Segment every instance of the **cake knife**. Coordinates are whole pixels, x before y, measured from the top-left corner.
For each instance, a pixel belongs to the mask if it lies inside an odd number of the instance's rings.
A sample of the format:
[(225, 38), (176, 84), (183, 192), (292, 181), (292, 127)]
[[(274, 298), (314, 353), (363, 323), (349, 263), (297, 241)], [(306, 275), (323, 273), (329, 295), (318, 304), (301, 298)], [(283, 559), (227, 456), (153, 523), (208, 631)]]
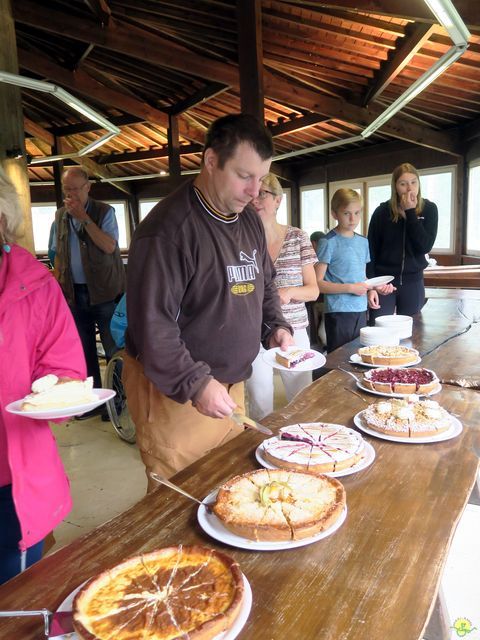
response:
[(238, 412), (233, 412), (230, 417), (240, 426), (249, 428), (270, 436), (274, 435), (273, 434), (272, 430), (266, 427), (246, 416)]

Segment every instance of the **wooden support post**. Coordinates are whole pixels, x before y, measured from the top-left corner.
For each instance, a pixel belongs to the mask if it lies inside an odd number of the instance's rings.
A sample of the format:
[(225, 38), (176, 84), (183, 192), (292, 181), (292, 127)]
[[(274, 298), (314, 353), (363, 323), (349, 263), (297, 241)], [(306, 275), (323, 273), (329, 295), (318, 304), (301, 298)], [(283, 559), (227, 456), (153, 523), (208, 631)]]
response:
[(180, 180), (181, 172), (180, 158), (178, 120), (177, 116), (169, 115), (168, 140), (169, 171), (170, 178), (176, 183)]
[[(24, 124), (22, 109), (20, 89), (15, 86), (0, 82), (0, 165), (14, 184), (20, 197), (20, 204), (23, 216), (23, 224), (19, 231), (18, 243), (35, 254), (31, 212), (30, 191), (24, 147)], [(0, 0), (0, 68), (11, 73), (18, 74), (18, 65), (15, 29), (10, 0)], [(20, 157), (14, 157), (16, 149), (20, 151)]]
[(263, 60), (261, 13), (261, 0), (237, 0), (238, 40), (240, 83), (241, 105), (242, 112), (251, 114), (258, 118), (260, 122), (264, 122)]

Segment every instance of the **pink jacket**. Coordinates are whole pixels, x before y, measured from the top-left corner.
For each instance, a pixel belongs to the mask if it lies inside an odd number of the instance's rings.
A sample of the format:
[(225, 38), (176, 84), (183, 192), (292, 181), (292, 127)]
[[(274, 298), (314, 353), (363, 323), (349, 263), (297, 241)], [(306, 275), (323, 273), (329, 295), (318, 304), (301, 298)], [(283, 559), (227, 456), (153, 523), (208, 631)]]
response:
[(0, 411), (7, 438), (7, 452), (0, 452), (2, 456), (6, 453), (11, 471), (13, 499), (21, 527), (22, 538), (19, 546), (22, 551), (41, 540), (64, 518), (72, 507), (68, 480), (58, 453), (56, 443), (47, 421), (31, 419), (7, 413), (4, 406), (25, 396), (30, 390), (32, 381), (49, 373), (57, 375), (85, 379), (86, 369), (82, 346), (72, 317), (59, 286), (47, 269), (25, 250), (13, 245), (10, 253), (3, 253), (2, 260), (6, 260), (8, 270), (4, 288), (0, 293)]

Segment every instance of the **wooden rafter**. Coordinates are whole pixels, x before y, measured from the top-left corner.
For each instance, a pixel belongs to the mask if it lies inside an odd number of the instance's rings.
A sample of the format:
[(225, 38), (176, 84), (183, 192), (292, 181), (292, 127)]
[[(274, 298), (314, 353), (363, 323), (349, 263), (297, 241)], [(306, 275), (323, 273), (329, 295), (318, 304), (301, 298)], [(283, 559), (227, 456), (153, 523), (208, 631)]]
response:
[(97, 18), (98, 18), (102, 25), (108, 26), (111, 16), (111, 11), (106, 1), (107, 0), (84, 0), (87, 5)]
[[(130, 162), (138, 162), (148, 160), (154, 160), (162, 158), (168, 158), (168, 148), (161, 148), (157, 149), (151, 149), (143, 151), (116, 153), (101, 155), (96, 158), (96, 162), (100, 165), (119, 164)], [(197, 144), (192, 144), (190, 145), (183, 145), (179, 147), (180, 156), (189, 155), (202, 152), (203, 145)]]
[(387, 62), (383, 64), (374, 81), (369, 87), (364, 99), (365, 105), (376, 99), (382, 92), (410, 62), (413, 57), (436, 30), (436, 26), (421, 23), (413, 26), (408, 32), (406, 36), (397, 49), (389, 58)]
[[(117, 107), (128, 113), (168, 129), (168, 115), (135, 98), (104, 86), (81, 69), (73, 73), (63, 68), (45, 57), (19, 49), (18, 53), (20, 66), (47, 78), (52, 81), (74, 90), (83, 95), (88, 96), (109, 107), (113, 104)], [(188, 139), (195, 141), (203, 141), (203, 133), (188, 124), (181, 124), (181, 135)]]

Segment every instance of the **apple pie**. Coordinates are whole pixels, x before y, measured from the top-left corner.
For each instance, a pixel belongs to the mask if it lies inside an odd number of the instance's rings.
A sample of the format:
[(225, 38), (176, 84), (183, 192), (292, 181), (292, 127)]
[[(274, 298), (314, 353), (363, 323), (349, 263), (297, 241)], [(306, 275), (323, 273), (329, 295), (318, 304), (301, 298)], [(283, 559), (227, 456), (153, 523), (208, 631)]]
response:
[(415, 349), (403, 346), (376, 345), (376, 346), (363, 347), (359, 349), (358, 354), (364, 363), (385, 366), (403, 366), (417, 361), (419, 357), (419, 352)]
[(448, 430), (452, 424), (450, 414), (435, 401), (429, 400), (419, 400), (417, 396), (410, 396), (405, 399), (393, 399), (386, 401), (381, 401), (371, 405), (363, 412), (363, 417), (370, 429), (392, 436), (407, 438), (428, 437), (433, 436)]
[(341, 515), (346, 503), (344, 486), (334, 478), (307, 472), (262, 469), (233, 477), (219, 489), (213, 511), (227, 529), (239, 536), (257, 541), (288, 541), (311, 537), (332, 526)]

